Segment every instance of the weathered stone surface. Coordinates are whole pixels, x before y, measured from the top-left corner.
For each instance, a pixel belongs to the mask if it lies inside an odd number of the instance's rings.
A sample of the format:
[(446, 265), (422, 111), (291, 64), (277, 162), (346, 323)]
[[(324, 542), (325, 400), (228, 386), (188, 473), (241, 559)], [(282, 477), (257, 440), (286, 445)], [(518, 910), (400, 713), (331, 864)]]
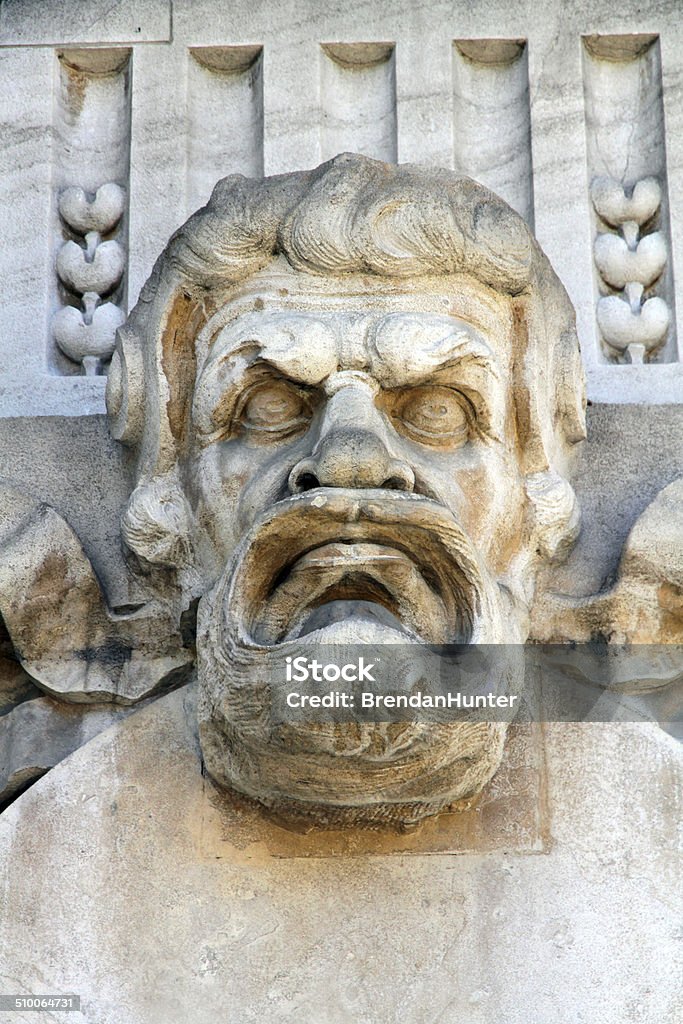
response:
[(36, 502), (50, 505), (74, 530), (105, 589), (112, 607), (138, 603), (144, 598), (130, 590), (130, 577), (126, 570), (120, 543), (120, 517), (130, 492), (131, 478), (126, 451), (109, 436), (105, 418), (101, 416), (73, 417), (41, 417), (0, 420), (0, 477), (9, 487), (31, 496)]
[[(215, 779), (281, 813), (316, 821), (408, 825), (477, 793), (501, 763), (504, 723), (452, 723), (411, 730), (351, 719), (329, 727), (275, 719), (275, 700), (285, 682), (267, 674), (311, 643), (524, 643), (532, 629), (534, 639), (587, 640), (599, 634), (623, 643), (672, 641), (678, 617), (679, 568), (672, 564), (681, 531), (675, 496), (666, 491), (648, 511), (612, 590), (575, 600), (554, 599), (554, 571), (535, 587), (537, 573), (564, 560), (579, 531), (579, 513), (569, 478), (572, 450), (584, 436), (583, 384), (571, 305), (523, 220), (489, 191), (453, 173), (383, 164), (348, 153), (312, 171), (255, 181), (233, 176), (218, 183), (210, 202), (172, 237), (117, 343), (107, 386), (112, 433), (134, 451), (133, 490), (120, 525), (139, 606), (112, 609), (74, 532), (54, 511), (6, 490), (1, 606), (19, 658), (44, 689), (68, 699), (134, 701), (173, 683), (193, 659), (192, 630), (197, 601), (201, 740), (208, 769)], [(395, 686), (413, 692), (414, 667), (395, 663)], [(508, 667), (495, 685), (514, 685)]]
[[(112, 180), (129, 190), (128, 302), (132, 306), (170, 234), (209, 196), (213, 182), (228, 173), (272, 174), (315, 165), (332, 154), (350, 149), (387, 159), (456, 168), (484, 182), (525, 213), (576, 306), (591, 400), (678, 404), (683, 388), (683, 373), (677, 348), (676, 268), (682, 264), (681, 208), (681, 22), (676, 0), (660, 2), (651, 18), (636, 0), (622, 2), (616, 19), (611, 0), (546, 4), (542, 16), (526, 2), (487, 5), (429, 0), (410, 10), (371, 0), (361, 10), (324, 0), (262, 5), (236, 0), (227, 8), (216, 0), (177, 0), (171, 34), (169, 0), (123, 0), (114, 7), (100, 0), (83, 0), (75, 14), (67, 2), (4, 1), (0, 15), (6, 144), (2, 149), (3, 223), (2, 279), (6, 286), (0, 325), (3, 370), (13, 387), (0, 395), (1, 415), (79, 415), (104, 410), (104, 380), (62, 376), (76, 371), (56, 350), (49, 323), (56, 308), (54, 256), (61, 240), (54, 216), (60, 187), (95, 189)], [(669, 261), (656, 291), (672, 316), (662, 363), (615, 365), (601, 348), (592, 246), (597, 234), (590, 185), (606, 176), (628, 195), (637, 184), (656, 178)], [(62, 122), (54, 101), (55, 64), (62, 53), (89, 55)], [(134, 68), (125, 105), (110, 104), (103, 82), (117, 57)], [(136, 156), (119, 177), (113, 173), (119, 147), (108, 145), (108, 129), (133, 108), (121, 138)], [(95, 146), (83, 141), (92, 100)], [(625, 196), (618, 213), (644, 211)]]
[[(370, 825), (413, 823), (481, 790), (500, 764), (505, 724), (465, 722), (401, 729), (351, 716), (345, 723), (276, 722), (275, 702), (287, 683), (268, 669), (305, 652), (306, 644), (522, 644), (527, 638), (538, 569), (565, 558), (579, 531), (579, 513), (568, 477), (572, 451), (585, 434), (583, 377), (573, 314), (567, 295), (522, 218), (490, 191), (453, 172), (394, 166), (347, 153), (313, 170), (259, 180), (231, 177), (218, 182), (210, 200), (170, 240), (117, 342), (106, 390), (112, 433), (135, 451), (137, 484), (122, 519), (122, 540), (178, 621), (197, 599), (201, 738), (207, 768), (216, 780), (262, 802), (276, 813)], [(417, 685), (410, 660), (395, 669), (395, 687), (406, 694)], [(494, 685), (512, 685), (509, 669)]]
[(582, 530), (576, 545), (565, 564), (553, 567), (553, 582), (550, 588), (561, 593), (583, 596), (600, 591), (614, 582), (623, 545), (633, 525), (661, 490), (683, 475), (683, 406), (593, 405), (587, 408), (588, 440), (579, 449), (572, 481), (582, 512)]
[(35, 0), (4, 0), (0, 14), (0, 45), (48, 45), (61, 44), (133, 42), (160, 40), (168, 40), (170, 35), (170, 0), (138, 0), (134, 3), (117, 4), (114, 8), (105, 0), (84, 0), (76, 12), (67, 0), (50, 0), (48, 4)]
[(683, 498), (683, 476), (662, 489), (636, 521), (624, 545), (615, 583), (599, 594), (577, 599), (547, 593), (534, 609), (535, 621), (532, 628), (535, 639), (553, 642), (583, 642), (599, 637), (609, 638), (612, 644), (654, 644), (671, 645), (672, 650), (683, 642), (683, 519), (680, 514)]
[(125, 715), (126, 711), (110, 706), (86, 708), (76, 708), (44, 697), (25, 700), (8, 713), (0, 717), (0, 808), (9, 803), (17, 793), (44, 774), (56, 764)]
[[(199, 598), (202, 749), (212, 775), (285, 815), (302, 796), (304, 833), (285, 830), (247, 801), (237, 804), (200, 776), (193, 693), (177, 694), (87, 745), (1, 818), (0, 990), (82, 990), (87, 1021), (222, 1020), (228, 1004), (241, 1020), (478, 1022), (678, 1024), (680, 1009), (681, 755), (657, 730), (630, 726), (511, 728), (501, 759), (502, 728), (459, 733), (463, 768), (451, 773), (447, 796), (458, 804), (409, 834), (369, 832), (376, 816), (403, 826), (443, 807), (441, 798), (396, 807), (397, 758), (359, 816), (347, 733), (262, 732), (256, 662), (304, 631), (374, 640), (400, 625), (423, 639), (527, 636), (538, 638), (637, 642), (608, 685), (654, 694), (661, 719), (680, 717), (678, 642), (683, 641), (683, 366), (680, 359), (683, 161), (683, 23), (675, 0), (659, 2), (654, 21), (635, 0), (545, 5), (428, 1), (409, 10), (371, 1), (361, 8), (317, 0), (297, 4), (174, 0), (159, 0), (0, 4), (0, 81), (3, 93), (0, 405), (0, 436), (0, 608), (15, 641), (9, 652), (0, 619), (0, 791), (10, 798), (121, 713), (112, 706), (61, 704), (45, 696), (13, 658), (18, 654), (43, 688), (67, 701), (141, 700), (191, 663)], [(541, 379), (556, 396), (572, 391), (573, 363), (535, 367), (516, 345), (501, 377), (514, 383), (514, 399), (479, 405), (471, 379), (460, 406), (433, 380), (426, 405), (402, 392), (429, 331), (455, 311), (429, 306), (442, 282), (406, 290), (408, 237), (425, 210), (421, 244), (452, 227), (449, 213), (420, 194), (417, 217), (401, 195), (363, 250), (354, 234), (364, 218), (345, 216), (347, 188), (323, 193), (324, 223), (280, 216), (308, 172), (276, 182), (255, 216), (247, 188), (221, 227), (228, 186), (168, 253), (121, 342), (109, 383), (116, 437), (140, 447), (132, 460), (103, 433), (104, 383), (103, 372), (119, 324), (171, 234), (227, 173), (286, 173), (344, 151), (469, 173), (501, 195), (535, 232), (576, 307), (590, 399), (604, 403), (588, 409), (589, 438), (573, 470), (552, 442), (578, 409), (544, 410)], [(508, 299), (516, 317), (539, 282), (521, 286), (529, 238), (494, 200), (456, 222), (462, 237), (436, 247), (458, 275), (464, 330), (505, 351)], [(443, 492), (440, 465), (459, 531), (430, 549), (424, 516)], [(256, 378), (231, 419), (229, 389), (256, 354), (277, 368), (277, 382)], [(556, 343), (563, 306), (544, 268), (547, 303), (529, 321), (529, 337), (544, 323)], [(493, 432), (486, 472), (454, 463), (475, 441), (474, 423)], [(439, 409), (448, 421), (452, 449), (413, 458)], [(285, 416), (294, 421), (287, 481), (274, 437)], [(316, 746), (318, 804), (311, 808), (312, 777), (296, 756)], [(582, 535), (563, 567), (574, 530), (572, 488), (583, 511)], [(522, 456), (519, 481), (495, 456)], [(494, 324), (471, 315), (486, 292)], [(378, 255), (390, 263), (389, 288), (378, 287)], [(260, 648), (255, 662), (241, 657), (244, 637)], [(389, 386), (377, 373), (403, 354)], [(359, 629), (372, 580), (372, 621)], [(144, 359), (135, 330), (150, 327)], [(576, 676), (594, 665), (577, 650)], [(235, 268), (252, 253), (249, 282)], [(323, 278), (339, 270), (339, 295)], [(304, 421), (318, 442), (305, 450)], [(513, 597), (496, 608), (495, 587)]]
[[(168, 696), (101, 735), (57, 767), (7, 810), (0, 821), (0, 886), (4, 901), (0, 932), (0, 975), (7, 990), (80, 992), (86, 1020), (106, 1024), (211, 1024), (227, 1014), (245, 1024), (367, 1021), (372, 1024), (464, 1019), (470, 1024), (574, 1024), (583, 1018), (603, 1024), (676, 1024), (683, 996), (680, 934), (683, 885), (678, 829), (682, 812), (683, 761), (680, 748), (653, 725), (555, 725), (545, 731), (550, 831), (545, 853), (479, 852), (470, 846), (463, 855), (388, 855), (377, 836), (378, 855), (328, 857), (324, 835), (291, 837), (273, 824), (250, 824), (248, 815), (221, 810), (220, 799), (201, 774), (191, 691)], [(291, 849), (295, 840), (304, 856), (276, 856), (279, 832)]]
[(110, 610), (92, 566), (72, 529), (51, 507), (37, 502), (22, 492), (0, 486), (0, 545), (3, 555), (0, 565), (0, 611), (17, 656), (28, 673), (48, 692), (70, 700), (135, 702), (171, 683), (193, 660), (193, 651), (186, 649), (175, 622), (163, 604), (151, 602), (122, 615)]
[[(661, 489), (683, 474), (683, 407), (592, 404), (587, 407), (587, 442), (579, 447), (571, 480), (582, 511), (582, 531), (565, 564), (553, 567), (553, 590), (577, 596), (595, 593), (614, 580), (622, 547), (634, 522)], [(52, 505), (75, 530), (114, 607), (142, 601), (138, 581), (127, 574), (119, 541), (120, 518), (131, 489), (131, 475), (127, 468), (128, 451), (109, 437), (105, 416), (0, 419), (0, 475), (38, 500)], [(34, 470), (35, 464), (42, 468), (38, 475)]]
[[(572, 481), (582, 509), (582, 532), (566, 566), (554, 566), (548, 589), (580, 598), (610, 587), (615, 580), (620, 552), (633, 523), (660, 490), (683, 472), (683, 451), (677, 440), (683, 431), (683, 412), (668, 407), (590, 406), (587, 411), (588, 441), (581, 448)], [(0, 421), (2, 474), (16, 473), (16, 478), (37, 500), (52, 501), (63, 517), (73, 524), (113, 604), (133, 603), (147, 597), (126, 571), (118, 541), (118, 522), (130, 486), (122, 454), (108, 438), (103, 419), (44, 418), (36, 420)], [(40, 692), (13, 659), (3, 674), (3, 699), (12, 707), (16, 700), (40, 696)], [(38, 476), (31, 469), (37, 463), (43, 468)], [(40, 743), (40, 736), (34, 738), (34, 747)]]
[(41, 696), (41, 692), (16, 659), (12, 645), (4, 625), (0, 622), (0, 716), (5, 715), (17, 705), (26, 700)]

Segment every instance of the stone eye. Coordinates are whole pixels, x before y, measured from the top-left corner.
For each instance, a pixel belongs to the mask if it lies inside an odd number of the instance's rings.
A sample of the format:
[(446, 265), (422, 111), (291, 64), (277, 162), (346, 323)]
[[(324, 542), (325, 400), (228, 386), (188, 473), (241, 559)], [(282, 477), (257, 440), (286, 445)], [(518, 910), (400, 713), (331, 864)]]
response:
[(249, 391), (243, 403), (239, 418), (242, 426), (249, 430), (281, 434), (296, 430), (310, 420), (310, 410), (305, 394), (296, 386), (285, 381), (272, 381), (257, 385)]
[(394, 410), (393, 417), (399, 429), (417, 441), (429, 444), (445, 444), (452, 446), (463, 444), (468, 439), (470, 431), (470, 415), (467, 401), (461, 394), (450, 388), (442, 386), (425, 386), (412, 389), (403, 396)]

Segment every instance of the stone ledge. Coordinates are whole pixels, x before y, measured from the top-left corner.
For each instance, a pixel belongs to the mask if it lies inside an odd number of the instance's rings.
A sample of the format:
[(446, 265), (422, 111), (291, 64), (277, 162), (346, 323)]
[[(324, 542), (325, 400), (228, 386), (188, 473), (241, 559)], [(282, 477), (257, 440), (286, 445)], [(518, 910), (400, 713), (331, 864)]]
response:
[(107, 0), (80, 0), (77, 5), (69, 0), (53, 0), (47, 4), (41, 0), (3, 0), (0, 11), (0, 46), (38, 46), (156, 42), (168, 42), (171, 38), (171, 12), (169, 0), (128, 0), (114, 4)]

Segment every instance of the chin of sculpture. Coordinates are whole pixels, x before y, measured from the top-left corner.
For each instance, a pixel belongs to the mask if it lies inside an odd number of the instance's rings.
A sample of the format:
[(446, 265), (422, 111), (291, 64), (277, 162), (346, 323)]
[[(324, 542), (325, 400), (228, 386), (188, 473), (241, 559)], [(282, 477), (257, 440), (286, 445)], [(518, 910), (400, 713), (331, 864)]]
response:
[(251, 530), (215, 588), (201, 600), (197, 641), (200, 690), (200, 734), (206, 766), (216, 781), (261, 802), (279, 815), (314, 824), (406, 827), (480, 791), (500, 765), (506, 730), (505, 722), (373, 722), (349, 712), (343, 721), (278, 721), (273, 712), (285, 690), (292, 690), (282, 671), (287, 655), (293, 659), (308, 651), (342, 650), (359, 645), (392, 645), (392, 693), (410, 693), (415, 683), (415, 645), (514, 642), (520, 633), (509, 620), (505, 628), (500, 594), (466, 535), (447, 508), (421, 496), (384, 491), (339, 489), (330, 494), (319, 488), (277, 503)]

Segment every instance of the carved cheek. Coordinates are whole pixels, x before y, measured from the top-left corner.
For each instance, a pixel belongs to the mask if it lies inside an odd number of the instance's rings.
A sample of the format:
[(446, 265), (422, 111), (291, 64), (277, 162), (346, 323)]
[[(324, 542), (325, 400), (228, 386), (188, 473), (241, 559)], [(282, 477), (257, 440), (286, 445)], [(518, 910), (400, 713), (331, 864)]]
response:
[(230, 551), (236, 542), (235, 519), (237, 501), (241, 488), (240, 478), (246, 467), (241, 471), (237, 465), (232, 473), (226, 474), (220, 445), (212, 445), (202, 451), (194, 466), (195, 487), (199, 496), (199, 515), (202, 523), (218, 548), (223, 553)]
[(199, 500), (198, 511), (200, 521), (213, 542), (218, 553), (223, 558), (227, 558), (237, 544), (264, 502), (268, 505), (268, 496), (272, 494), (272, 483), (267, 472), (257, 465), (258, 453), (236, 441), (213, 444), (204, 449), (198, 457), (194, 469), (194, 481)]
[(275, 458), (271, 455), (259, 466), (255, 468), (252, 449), (251, 453), (251, 467), (243, 476), (245, 483), (240, 489), (237, 506), (236, 526), (240, 534), (248, 529), (263, 511), (285, 496), (287, 478), (290, 470), (289, 460), (285, 465), (282, 459)]
[(510, 452), (503, 457), (488, 461), (483, 471), (484, 478), (481, 484), (481, 493), (487, 496), (481, 500), (488, 512), (482, 523), (481, 546), (486, 555), (490, 569), (495, 572), (501, 572), (507, 569), (512, 559), (524, 542), (524, 519), (526, 504), (524, 481), (515, 458)]
[(233, 442), (225, 445), (226, 453), (222, 469), (226, 476), (225, 491), (230, 494), (230, 499), (234, 512), (234, 530), (241, 536), (266, 509), (289, 495), (288, 480), (291, 470), (310, 450), (310, 442), (305, 436), (297, 441), (272, 449), (249, 447)]
[(494, 482), (488, 466), (479, 462), (474, 466), (465, 468), (458, 475), (458, 483), (463, 496), (463, 509), (461, 515), (463, 525), (473, 540), (480, 541), (485, 538), (489, 531), (491, 519), (496, 511), (496, 499)]
[(492, 449), (479, 448), (475, 457), (462, 460), (454, 475), (458, 492), (458, 507), (454, 509), (468, 535), (486, 558), (491, 570), (503, 569), (513, 554), (512, 547), (513, 539), (520, 533), (524, 504), (523, 482), (516, 462), (511, 454)]
[(236, 439), (209, 445), (198, 454), (193, 467), (194, 488), (199, 497), (199, 517), (221, 555), (228, 556), (244, 533), (265, 510), (288, 494), (287, 481), (292, 468), (308, 451), (306, 438), (275, 449), (254, 447)]

